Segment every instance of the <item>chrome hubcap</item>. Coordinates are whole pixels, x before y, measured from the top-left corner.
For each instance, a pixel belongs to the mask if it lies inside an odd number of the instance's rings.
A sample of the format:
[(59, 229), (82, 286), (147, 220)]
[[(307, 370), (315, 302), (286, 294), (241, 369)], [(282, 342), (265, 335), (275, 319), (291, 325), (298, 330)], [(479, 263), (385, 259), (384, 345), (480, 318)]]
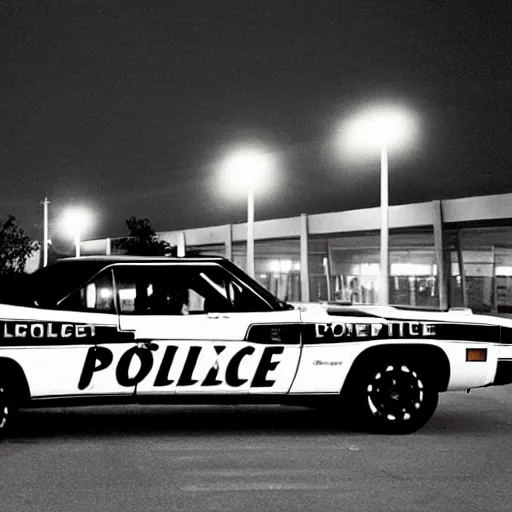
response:
[(0, 388), (0, 429), (2, 429), (6, 426), (8, 419), (9, 412), (9, 408), (6, 401), (5, 392), (3, 388)]
[(419, 376), (406, 365), (399, 365), (389, 364), (384, 370), (376, 373), (371, 380), (367, 387), (367, 391), (368, 403), (372, 413), (394, 423), (409, 421), (413, 416), (422, 406), (424, 399), (424, 386)]

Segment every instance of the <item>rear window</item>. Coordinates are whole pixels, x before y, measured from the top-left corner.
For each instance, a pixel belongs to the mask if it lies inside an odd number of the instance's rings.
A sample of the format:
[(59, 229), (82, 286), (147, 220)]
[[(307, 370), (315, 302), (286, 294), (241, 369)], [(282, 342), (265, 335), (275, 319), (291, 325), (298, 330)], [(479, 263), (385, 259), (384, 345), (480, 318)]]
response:
[(102, 262), (86, 261), (67, 261), (63, 260), (44, 268), (38, 270), (27, 279), (24, 292), (26, 296), (25, 298), (36, 302), (36, 305), (43, 307), (55, 307), (57, 303), (90, 279), (105, 266)]

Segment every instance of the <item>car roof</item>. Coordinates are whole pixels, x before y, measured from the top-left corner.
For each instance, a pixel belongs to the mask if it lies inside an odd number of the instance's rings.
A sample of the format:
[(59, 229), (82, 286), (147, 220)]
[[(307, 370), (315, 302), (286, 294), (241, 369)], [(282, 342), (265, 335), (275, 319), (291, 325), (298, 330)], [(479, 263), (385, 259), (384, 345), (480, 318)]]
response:
[(162, 263), (185, 262), (215, 262), (224, 263), (229, 261), (221, 256), (199, 256), (181, 257), (159, 256), (138, 256), (114, 255), (112, 256), (87, 256), (75, 258), (62, 258), (49, 265), (38, 270), (30, 276), (30, 285), (38, 303), (50, 306), (54, 305), (63, 298), (104, 269), (112, 265), (122, 263)]
[(185, 261), (224, 261), (227, 259), (222, 256), (209, 255), (187, 256), (180, 257), (172, 256), (143, 256), (121, 255), (95, 255), (91, 256), (87, 256), (63, 258), (56, 261), (52, 265), (60, 264), (64, 262), (76, 264), (90, 264), (92, 261), (106, 266), (114, 263), (151, 262), (167, 262), (172, 261), (176, 262)]
[(100, 256), (96, 255), (76, 258), (63, 258), (45, 267), (39, 269), (27, 278), (26, 286), (20, 292), (22, 301), (31, 304), (35, 302), (41, 307), (55, 307), (60, 301), (103, 270), (115, 264), (130, 263), (201, 263), (217, 263), (224, 267), (233, 275), (244, 282), (261, 296), (277, 310), (281, 308), (279, 300), (275, 297), (259, 283), (247, 275), (242, 269), (225, 257), (212, 255), (199, 255), (181, 257), (167, 256), (136, 256), (122, 255)]

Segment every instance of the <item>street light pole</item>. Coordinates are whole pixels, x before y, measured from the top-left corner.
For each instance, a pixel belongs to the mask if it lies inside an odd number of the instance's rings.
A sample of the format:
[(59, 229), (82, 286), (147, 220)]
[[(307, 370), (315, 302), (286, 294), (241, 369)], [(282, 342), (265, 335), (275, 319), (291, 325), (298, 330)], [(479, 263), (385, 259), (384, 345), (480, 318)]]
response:
[(246, 261), (246, 271), (249, 276), (255, 278), (254, 221), (254, 210), (255, 194), (270, 178), (270, 173), (274, 166), (275, 157), (265, 149), (250, 147), (241, 148), (227, 156), (221, 163), (224, 178), (223, 182), (227, 182), (233, 186), (233, 189), (243, 193), (247, 198), (247, 238)]
[(255, 274), (254, 247), (254, 188), (251, 186), (249, 186), (248, 191), (248, 200), (247, 207), (248, 205), (247, 216), (247, 271), (250, 277), (254, 278)]
[(380, 236), (381, 240), (380, 249), (380, 301), (382, 305), (389, 305), (389, 197), (388, 174), (388, 145), (383, 141), (381, 148), (381, 179), (380, 202), (381, 223)]
[(45, 199), (42, 204), (43, 204), (43, 267), (47, 266), (48, 262), (48, 242), (49, 244), (48, 235), (48, 206), (50, 202), (45, 196)]
[(84, 233), (90, 223), (90, 213), (85, 209), (78, 207), (74, 207), (67, 210), (64, 215), (62, 221), (62, 225), (72, 238), (75, 246), (75, 255), (78, 259), (81, 254), (81, 240)]
[(414, 139), (416, 131), (416, 122), (414, 113), (398, 105), (388, 104), (382, 104), (368, 107), (347, 122), (342, 134), (344, 145), (352, 151), (353, 149), (374, 151), (379, 149), (381, 162), (380, 209), (380, 265), (379, 288), (379, 302), (384, 305), (389, 305), (389, 195), (388, 172), (388, 157), (389, 151), (405, 147)]

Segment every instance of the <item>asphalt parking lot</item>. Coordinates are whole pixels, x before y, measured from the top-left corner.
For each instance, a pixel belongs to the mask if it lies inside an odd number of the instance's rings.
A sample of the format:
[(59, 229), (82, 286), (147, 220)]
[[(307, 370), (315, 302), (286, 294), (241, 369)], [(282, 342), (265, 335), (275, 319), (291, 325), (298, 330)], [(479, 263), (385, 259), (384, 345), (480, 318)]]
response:
[(362, 511), (512, 511), (512, 386), (443, 394), (439, 408), (431, 421), (418, 433), (407, 436), (382, 436), (352, 431), (317, 415), (309, 409), (280, 407), (126, 407), (54, 409), (21, 412), (18, 432), (1, 445), (0, 512), (87, 511), (245, 511), (307, 511), (311, 510)]

